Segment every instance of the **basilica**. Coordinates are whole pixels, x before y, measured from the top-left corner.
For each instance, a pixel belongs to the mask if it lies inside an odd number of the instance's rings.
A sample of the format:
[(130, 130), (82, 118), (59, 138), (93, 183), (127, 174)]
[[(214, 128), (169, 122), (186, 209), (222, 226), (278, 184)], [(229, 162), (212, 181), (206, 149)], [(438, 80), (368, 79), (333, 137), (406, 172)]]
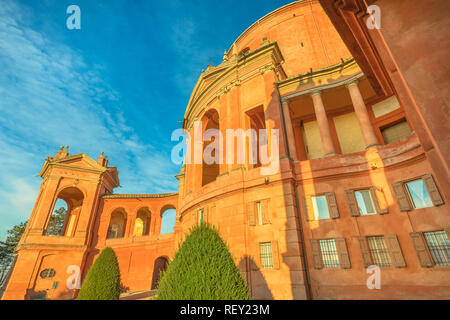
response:
[[(67, 285), (68, 267), (78, 265), (81, 282), (103, 248), (110, 247), (117, 253), (124, 292), (154, 291), (158, 285), (160, 271), (164, 270), (192, 226), (204, 222), (215, 226), (226, 243), (254, 299), (450, 299), (450, 187), (449, 170), (450, 148), (447, 92), (450, 85), (444, 62), (449, 60), (449, 42), (446, 36), (448, 1), (332, 0), (302, 0), (285, 5), (254, 22), (228, 47), (219, 66), (208, 65), (199, 78), (187, 103), (182, 128), (194, 136), (195, 123), (199, 121), (201, 133), (213, 128), (223, 133), (223, 139), (240, 139), (246, 151), (252, 136), (232, 137), (226, 135), (226, 129), (278, 131), (277, 171), (261, 175), (261, 169), (271, 164), (251, 161), (247, 152), (245, 161), (184, 163), (176, 176), (180, 186), (171, 194), (120, 194), (113, 192), (119, 185), (119, 169), (103, 153), (95, 160), (84, 154), (70, 154), (66, 147), (47, 158), (40, 172), (42, 183), (26, 229), (17, 249), (14, 265), (2, 299), (72, 299), (79, 291)], [(67, 210), (61, 230), (52, 235), (57, 201), (65, 201)], [(173, 233), (161, 233), (161, 220), (169, 209), (177, 210)], [(369, 6), (376, 6), (382, 19), (370, 29), (366, 20), (372, 19)], [(381, 277), (379, 286), (368, 286), (367, 281), (372, 269)], [(189, 144), (190, 149), (207, 147), (208, 141)], [(269, 149), (273, 146), (270, 134), (267, 143)]]

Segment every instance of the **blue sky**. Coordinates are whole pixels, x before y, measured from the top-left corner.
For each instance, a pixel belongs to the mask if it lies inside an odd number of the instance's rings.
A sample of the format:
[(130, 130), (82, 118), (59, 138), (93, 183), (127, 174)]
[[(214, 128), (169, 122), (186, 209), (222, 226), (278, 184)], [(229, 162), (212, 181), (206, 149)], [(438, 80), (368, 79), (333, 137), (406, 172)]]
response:
[[(245, 29), (262, 16), (292, 1), (265, 0), (253, 1), (231, 0), (226, 2), (215, 0), (205, 1), (93, 0), (48, 0), (34, 1), (1, 0), (0, 8), (0, 240), (5, 237), (7, 229), (29, 217), (42, 180), (37, 175), (46, 157), (51, 156), (63, 145), (69, 145), (71, 154), (83, 152), (95, 159), (102, 150), (108, 157), (111, 165), (118, 167), (121, 183), (115, 193), (149, 193), (172, 192), (177, 190), (177, 181), (174, 177), (180, 167), (170, 162), (170, 152), (175, 143), (170, 141), (171, 132), (179, 127), (191, 92), (202, 70), (207, 64), (210, 56), (213, 66), (220, 63), (224, 52)], [(66, 26), (67, 6), (77, 4), (81, 10), (81, 30), (68, 30)]]

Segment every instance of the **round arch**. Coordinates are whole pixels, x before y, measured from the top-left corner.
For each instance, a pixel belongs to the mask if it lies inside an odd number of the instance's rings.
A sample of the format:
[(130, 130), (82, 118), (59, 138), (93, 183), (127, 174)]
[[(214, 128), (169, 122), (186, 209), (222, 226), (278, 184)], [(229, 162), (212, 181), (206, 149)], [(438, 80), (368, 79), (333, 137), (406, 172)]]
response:
[(110, 214), (110, 220), (108, 228), (107, 237), (107, 239), (122, 238), (125, 236), (126, 224), (128, 216), (128, 215), (126, 211), (123, 207), (119, 207), (112, 210)]
[(163, 205), (159, 211), (160, 216), (162, 216), (164, 212), (170, 209), (176, 210), (176, 206), (173, 204), (170, 203), (168, 204)]
[(150, 231), (151, 217), (151, 212), (148, 206), (141, 206), (136, 210), (135, 217), (134, 225), (133, 236), (144, 236), (149, 235)]
[[(214, 139), (212, 137), (210, 142), (206, 141), (203, 142), (202, 158), (202, 177), (201, 175), (202, 186), (210, 183), (216, 180), (217, 177), (220, 173), (220, 166), (217, 160), (219, 155), (216, 154), (216, 150), (215, 148), (211, 151), (207, 150), (210, 145), (215, 144), (215, 136)], [(219, 118), (219, 112), (213, 108), (209, 108), (203, 115), (201, 119), (202, 125), (202, 131), (204, 135), (208, 130), (220, 130)], [(214, 163), (206, 163), (203, 157), (206, 151), (206, 154), (210, 154), (213, 159)], [(219, 138), (221, 135), (219, 132)]]
[(45, 236), (71, 236), (75, 233), (76, 224), (78, 220), (85, 197), (84, 193), (77, 187), (69, 186), (71, 187), (64, 187), (57, 192), (57, 196), (52, 208), (51, 215), (45, 230)]
[(168, 265), (169, 261), (168, 257), (164, 256), (160, 256), (155, 260), (154, 264), (152, 280), (152, 284), (151, 289), (154, 290), (158, 288), (161, 272), (166, 270)]
[(176, 217), (176, 206), (175, 206), (171, 204), (166, 204), (161, 208), (160, 213), (161, 220), (160, 229), (160, 234), (164, 234), (173, 233), (173, 229), (175, 225)]
[(68, 185), (64, 185), (66, 186), (61, 186), (57, 191), (56, 193), (59, 195), (63, 193), (63, 194), (75, 192), (82, 196), (83, 199), (87, 198), (87, 192), (84, 187), (77, 185), (78, 186)]

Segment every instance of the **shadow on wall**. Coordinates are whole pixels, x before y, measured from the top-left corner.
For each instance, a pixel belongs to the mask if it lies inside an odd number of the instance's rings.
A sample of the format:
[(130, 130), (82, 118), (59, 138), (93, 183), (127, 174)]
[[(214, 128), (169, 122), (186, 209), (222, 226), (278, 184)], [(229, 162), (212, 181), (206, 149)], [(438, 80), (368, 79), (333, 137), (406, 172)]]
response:
[(243, 278), (246, 282), (250, 292), (252, 299), (263, 300), (273, 300), (274, 298), (270, 290), (264, 277), (256, 263), (252, 257), (245, 255), (241, 258), (238, 266), (240, 271)]

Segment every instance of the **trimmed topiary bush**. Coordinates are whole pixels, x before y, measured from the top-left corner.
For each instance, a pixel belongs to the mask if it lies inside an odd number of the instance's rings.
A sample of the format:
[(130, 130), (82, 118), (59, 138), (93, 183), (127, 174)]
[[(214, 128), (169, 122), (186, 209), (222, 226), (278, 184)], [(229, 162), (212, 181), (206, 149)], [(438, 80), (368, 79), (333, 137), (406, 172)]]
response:
[(103, 250), (90, 269), (82, 286), (78, 295), (77, 300), (117, 300), (119, 299), (121, 287), (120, 282), (120, 271), (116, 255), (112, 248), (107, 247)]
[(205, 224), (193, 228), (175, 255), (174, 259), (170, 262), (166, 271), (162, 273), (157, 294), (157, 300), (246, 300), (250, 299), (248, 288), (235, 264), (227, 247), (216, 230)]

